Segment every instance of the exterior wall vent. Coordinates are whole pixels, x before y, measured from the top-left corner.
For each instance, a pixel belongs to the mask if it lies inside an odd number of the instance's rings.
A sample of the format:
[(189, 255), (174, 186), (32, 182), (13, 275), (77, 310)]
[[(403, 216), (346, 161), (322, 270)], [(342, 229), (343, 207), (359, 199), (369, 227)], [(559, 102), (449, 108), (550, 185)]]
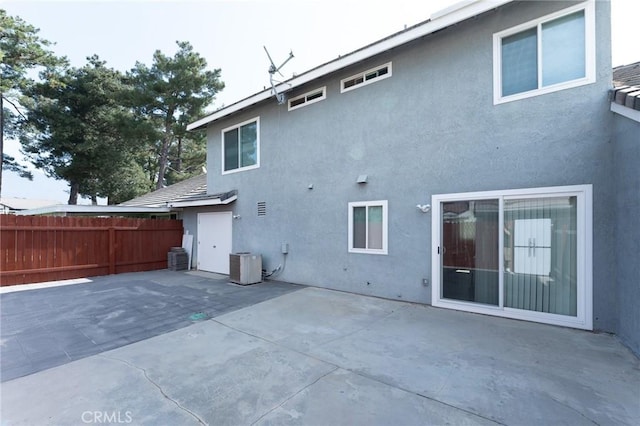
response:
[(257, 211), (258, 216), (266, 216), (266, 202), (262, 201), (257, 203)]

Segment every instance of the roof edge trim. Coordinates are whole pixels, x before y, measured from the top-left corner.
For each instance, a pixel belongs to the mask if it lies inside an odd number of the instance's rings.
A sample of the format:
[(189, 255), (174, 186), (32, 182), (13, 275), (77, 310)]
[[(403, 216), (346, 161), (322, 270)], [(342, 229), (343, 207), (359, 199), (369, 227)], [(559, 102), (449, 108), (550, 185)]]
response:
[(195, 207), (200, 206), (207, 206), (226, 205), (238, 199), (237, 195), (234, 195), (229, 198), (223, 200), (219, 198), (211, 199), (198, 200), (188, 201), (183, 201), (169, 202), (167, 205), (172, 208)]
[[(432, 19), (390, 36), (370, 45), (352, 52), (286, 81), (276, 86), (278, 93), (286, 92), (314, 80), (402, 45), (498, 7), (515, 0), (468, 0), (434, 14)], [(267, 89), (214, 112), (186, 126), (188, 131), (200, 129), (211, 123), (271, 97), (273, 89)]]
[(640, 123), (640, 111), (618, 104), (614, 102), (611, 102), (610, 110), (615, 113), (637, 122)]
[(167, 207), (141, 207), (133, 206), (129, 207), (125, 206), (110, 206), (88, 205), (67, 205), (61, 204), (40, 208), (17, 211), (14, 213), (17, 215), (40, 215), (56, 213), (70, 213), (111, 214), (134, 213), (170, 213), (171, 209)]

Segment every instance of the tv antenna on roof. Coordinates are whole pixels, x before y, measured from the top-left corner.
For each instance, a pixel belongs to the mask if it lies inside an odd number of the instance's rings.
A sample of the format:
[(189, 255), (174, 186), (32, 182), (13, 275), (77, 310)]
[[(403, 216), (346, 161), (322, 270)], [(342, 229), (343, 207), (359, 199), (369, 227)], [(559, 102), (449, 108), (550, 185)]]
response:
[(282, 93), (278, 93), (275, 83), (280, 83), (282, 82), (274, 79), (274, 74), (277, 73), (284, 77), (280, 71), (285, 64), (294, 57), (292, 51), (290, 51), (289, 56), (281, 65), (277, 67), (271, 57), (265, 45), (263, 47), (268, 57), (270, 62), (270, 66), (268, 70), (270, 77), (270, 83), (274, 94), (279, 104), (283, 104), (285, 101), (285, 95)]

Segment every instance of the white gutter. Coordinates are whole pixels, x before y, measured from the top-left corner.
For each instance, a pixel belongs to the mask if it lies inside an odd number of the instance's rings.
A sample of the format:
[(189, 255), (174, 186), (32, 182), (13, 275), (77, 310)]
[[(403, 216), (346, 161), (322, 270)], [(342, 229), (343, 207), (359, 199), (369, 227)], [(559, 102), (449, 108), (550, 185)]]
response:
[[(299, 75), (276, 86), (278, 93), (286, 92), (309, 82), (397, 47), (498, 7), (514, 0), (465, 0), (439, 12), (434, 13), (430, 20), (386, 38)], [(194, 130), (204, 127), (208, 124), (255, 104), (268, 99), (273, 96), (272, 90), (268, 89), (253, 95), (229, 106), (221, 109), (188, 125), (187, 130)]]
[(168, 207), (175, 208), (189, 207), (206, 206), (224, 205), (229, 204), (237, 199), (237, 195), (233, 195), (232, 197), (222, 200), (219, 198), (209, 199), (205, 199), (189, 201), (190, 200), (171, 202), (167, 203)]
[(640, 111), (618, 104), (614, 102), (611, 102), (611, 106), (610, 110), (613, 112), (640, 123)]
[(115, 206), (83, 205), (56, 205), (33, 209), (23, 210), (14, 212), (17, 215), (38, 215), (62, 213), (87, 214), (116, 214), (139, 213), (170, 213), (171, 209), (168, 207), (137, 207)]

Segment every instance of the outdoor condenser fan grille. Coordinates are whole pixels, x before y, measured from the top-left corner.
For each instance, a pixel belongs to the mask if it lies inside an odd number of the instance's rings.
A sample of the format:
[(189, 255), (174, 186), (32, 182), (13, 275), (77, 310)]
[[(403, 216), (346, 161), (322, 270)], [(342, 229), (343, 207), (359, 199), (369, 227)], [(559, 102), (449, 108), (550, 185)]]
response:
[(258, 283), (262, 281), (262, 260), (261, 255), (259, 255), (248, 253), (231, 253), (229, 261), (230, 281), (238, 284), (245, 285)]

